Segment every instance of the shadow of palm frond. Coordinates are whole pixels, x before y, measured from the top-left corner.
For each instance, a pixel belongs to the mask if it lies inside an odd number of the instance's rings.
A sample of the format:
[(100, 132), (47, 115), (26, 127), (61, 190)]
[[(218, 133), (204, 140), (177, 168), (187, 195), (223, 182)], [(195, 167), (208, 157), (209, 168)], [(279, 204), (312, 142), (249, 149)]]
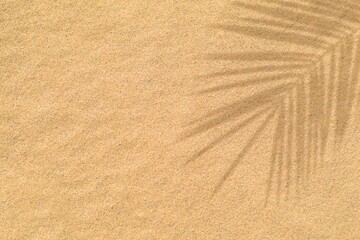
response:
[[(207, 94), (222, 94), (252, 86), (261, 86), (270, 83), (272, 87), (254, 93), (248, 97), (219, 108), (190, 123), (191, 129), (186, 133), (186, 137), (191, 137), (232, 121), (243, 120), (231, 129), (212, 141), (193, 155), (187, 162), (191, 163), (218, 145), (223, 144), (233, 135), (251, 123), (258, 120), (270, 111), (265, 121), (249, 139), (214, 190), (216, 193), (259, 137), (271, 118), (277, 113), (276, 127), (273, 137), (272, 153), (270, 159), (270, 170), (265, 199), (266, 204), (270, 201), (273, 195), (277, 202), (288, 199), (292, 193), (299, 195), (309, 178), (322, 164), (331, 136), (336, 149), (340, 148), (356, 102), (358, 98), (360, 59), (359, 33), (360, 11), (360, 4), (352, 1), (312, 0), (293, 1), (289, 0), (262, 0), (261, 3), (252, 3), (248, 1), (234, 2), (233, 7), (256, 13), (257, 17), (242, 17), (236, 25), (220, 24), (211, 27), (224, 31), (269, 42), (284, 49), (289, 46), (289, 51), (252, 51), (236, 53), (223, 53), (207, 55), (213, 61), (228, 61), (247, 66), (208, 74), (202, 77), (206, 79), (236, 76), (243, 79), (207, 88), (197, 93), (201, 96)], [(312, 54), (305, 53), (310, 47)], [(259, 78), (257, 74), (265, 74)]]

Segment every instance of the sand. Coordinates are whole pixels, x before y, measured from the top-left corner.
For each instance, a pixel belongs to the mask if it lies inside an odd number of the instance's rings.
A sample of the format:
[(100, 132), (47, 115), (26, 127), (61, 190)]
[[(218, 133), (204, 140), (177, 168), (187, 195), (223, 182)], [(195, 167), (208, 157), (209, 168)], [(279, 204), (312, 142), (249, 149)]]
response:
[(0, 5), (0, 117), (0, 239), (222, 239), (360, 239), (360, 114), (358, 110), (360, 5), (359, 1), (303, 0), (233, 1), (215, 0), (189, 1), (152, 0), (104, 1), (41, 1), (1, 0)]

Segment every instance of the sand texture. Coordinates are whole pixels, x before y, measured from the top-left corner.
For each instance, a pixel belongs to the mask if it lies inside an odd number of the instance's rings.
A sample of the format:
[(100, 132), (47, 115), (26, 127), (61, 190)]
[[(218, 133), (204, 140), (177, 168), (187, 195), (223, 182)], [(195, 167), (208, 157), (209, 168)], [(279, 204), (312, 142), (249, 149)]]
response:
[(226, 240), (296, 240), (309, 239), (360, 240), (360, 1), (356, 0), (156, 0), (41, 1), (0, 0), (0, 240), (32, 239), (137, 240), (187, 239)]

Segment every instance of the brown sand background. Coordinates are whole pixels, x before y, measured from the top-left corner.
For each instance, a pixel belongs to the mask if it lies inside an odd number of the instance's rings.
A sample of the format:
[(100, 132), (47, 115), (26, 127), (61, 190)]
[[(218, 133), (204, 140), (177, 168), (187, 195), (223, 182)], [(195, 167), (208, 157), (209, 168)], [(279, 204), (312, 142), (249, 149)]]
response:
[(299, 196), (293, 193), (287, 201), (273, 202), (264, 207), (264, 203), (274, 125), (270, 124), (239, 166), (213, 197), (214, 188), (239, 150), (239, 140), (250, 134), (251, 128), (247, 128), (226, 144), (220, 146), (190, 164), (185, 164), (189, 157), (223, 129), (219, 128), (207, 134), (184, 140), (180, 140), (190, 121), (238, 98), (233, 92), (198, 97), (195, 93), (224, 79), (200, 77), (220, 70), (235, 67), (239, 63), (207, 60), (204, 56), (216, 52), (237, 52), (256, 49), (271, 49), (275, 47), (268, 42), (214, 29), (211, 25), (234, 21), (244, 13), (232, 7), (229, 1), (218, 0), (182, 1), (161, 0), (97, 1), (40, 1), (0, 0), (0, 35), (1, 39), (0, 82), (0, 239), (292, 239), (360, 239), (360, 127), (360, 112), (355, 112), (340, 153), (327, 155), (324, 166), (313, 174)]

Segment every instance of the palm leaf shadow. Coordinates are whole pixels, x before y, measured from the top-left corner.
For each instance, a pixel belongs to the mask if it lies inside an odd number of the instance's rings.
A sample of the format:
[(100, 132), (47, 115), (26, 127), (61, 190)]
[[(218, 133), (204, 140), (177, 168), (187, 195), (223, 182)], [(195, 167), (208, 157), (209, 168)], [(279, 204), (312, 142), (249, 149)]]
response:
[[(233, 122), (250, 114), (247, 118), (225, 133), (221, 135), (193, 155), (187, 163), (194, 161), (220, 144), (224, 144), (234, 134), (271, 111), (266, 119), (249, 139), (218, 184), (215, 188), (214, 193), (218, 192), (222, 186), (244, 157), (275, 113), (278, 114), (270, 161), (270, 168), (266, 191), (265, 202), (269, 202), (273, 195), (278, 203), (283, 199), (287, 200), (292, 193), (299, 195), (312, 174), (321, 166), (328, 147), (332, 129), (336, 149), (340, 148), (356, 102), (358, 98), (360, 59), (359, 33), (360, 11), (360, 4), (347, 0), (341, 2), (329, 0), (305, 0), (301, 1), (279, 0), (264, 0), (260, 3), (238, 2), (233, 3), (234, 8), (241, 8), (265, 17), (242, 17), (238, 24), (216, 24), (213, 28), (231, 33), (266, 41), (274, 45), (296, 47), (299, 51), (252, 51), (248, 52), (211, 54), (206, 56), (213, 61), (229, 61), (241, 64), (254, 65), (246, 68), (230, 69), (205, 75), (205, 79), (236, 76), (242, 79), (235, 82), (222, 84), (199, 91), (199, 96), (206, 94), (223, 94), (233, 90), (241, 90), (247, 87), (275, 83), (270, 89), (259, 91), (248, 97), (219, 108), (191, 122), (191, 128), (184, 136), (191, 137), (232, 121)], [(255, 77), (250, 74), (267, 74), (267, 77)], [(307, 49), (311, 49), (312, 54), (305, 53)]]

